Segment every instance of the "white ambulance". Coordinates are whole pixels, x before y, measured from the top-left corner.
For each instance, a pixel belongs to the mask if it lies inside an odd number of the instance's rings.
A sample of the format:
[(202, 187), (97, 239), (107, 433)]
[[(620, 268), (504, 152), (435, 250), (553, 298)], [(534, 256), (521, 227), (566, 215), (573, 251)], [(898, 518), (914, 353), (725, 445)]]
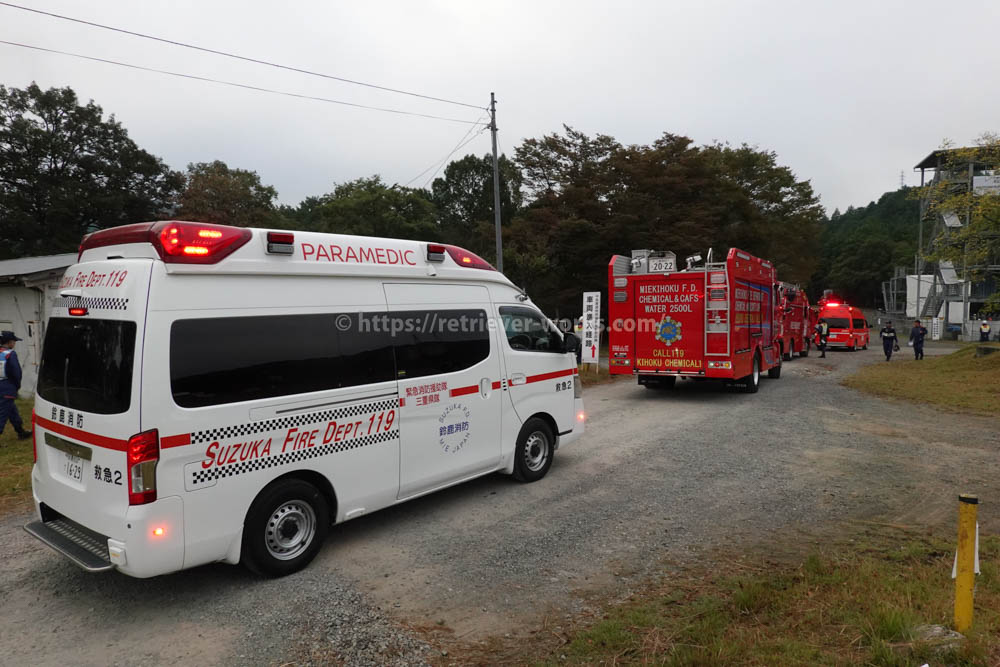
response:
[(576, 337), (560, 333), (516, 286), (481, 258), (455, 246), (392, 239), (252, 229), (173, 221), (130, 225), (96, 232), (83, 239), (78, 263), (67, 270), (45, 336), (34, 414), (35, 462), (31, 479), (38, 518), (26, 530), (89, 571), (116, 569), (131, 576), (149, 577), (217, 561), (243, 564), (266, 575), (283, 575), (304, 567), (318, 552), (331, 525), (498, 470), (530, 483), (546, 475), (556, 449), (584, 433), (584, 415), (575, 359)]

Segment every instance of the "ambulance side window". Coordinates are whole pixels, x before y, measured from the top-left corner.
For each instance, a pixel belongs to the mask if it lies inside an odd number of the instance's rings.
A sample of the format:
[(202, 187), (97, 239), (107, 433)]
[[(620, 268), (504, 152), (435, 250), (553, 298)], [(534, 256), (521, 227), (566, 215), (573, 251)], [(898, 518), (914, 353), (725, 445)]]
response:
[(490, 354), (490, 342), (487, 315), (484, 310), (466, 309), (443, 310), (393, 311), (387, 313), (389, 321), (397, 324), (398, 331), (393, 337), (398, 379), (406, 379), (465, 370), (486, 359)]
[(562, 339), (548, 320), (536, 312), (528, 308), (520, 307), (501, 307), (500, 312), (509, 346), (514, 350), (525, 351), (560, 352), (562, 345)]
[(862, 329), (867, 328), (866, 324), (864, 319), (854, 318), (853, 321), (853, 329)]
[(362, 327), (358, 312), (317, 314), (185, 319), (173, 322), (170, 337), (170, 377), (172, 394), (177, 405), (188, 408), (239, 402), (370, 384), (396, 380), (392, 338), (389, 332)]

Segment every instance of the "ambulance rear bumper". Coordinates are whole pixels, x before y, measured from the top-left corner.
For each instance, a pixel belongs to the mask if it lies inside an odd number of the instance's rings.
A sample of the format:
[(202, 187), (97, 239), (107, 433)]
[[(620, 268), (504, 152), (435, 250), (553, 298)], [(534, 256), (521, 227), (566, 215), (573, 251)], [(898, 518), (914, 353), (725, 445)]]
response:
[(116, 566), (111, 561), (108, 546), (108, 538), (60, 515), (47, 521), (37, 520), (24, 525), (25, 531), (88, 572), (99, 572), (112, 569)]

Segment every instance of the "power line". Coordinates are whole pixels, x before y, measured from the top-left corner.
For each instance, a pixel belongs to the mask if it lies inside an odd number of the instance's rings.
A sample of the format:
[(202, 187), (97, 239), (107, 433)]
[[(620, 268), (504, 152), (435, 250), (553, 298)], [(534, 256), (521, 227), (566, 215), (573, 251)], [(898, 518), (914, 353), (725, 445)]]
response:
[(370, 110), (473, 125), (482, 125), (480, 122), (388, 108), (372, 106), (315, 96), (284, 91), (206, 77), (141, 66), (128, 63), (26, 44), (0, 40), (1, 44), (67, 56), (149, 72), (261, 92), (346, 106)]
[[(433, 169), (437, 166), (438, 168), (456, 152), (477, 137), (478, 134), (472, 137), (468, 137), (476, 127), (472, 126), (466, 132), (452, 150), (444, 157), (434, 162), (428, 167), (405, 183), (403, 187), (408, 187), (410, 184), (419, 179), (425, 174)], [(483, 118), (481, 115), (477, 122)], [(480, 133), (486, 128), (484, 126)]]
[(258, 59), (159, 37), (54, 13), (1, 1), (0, 5), (107, 30), (181, 47), (290, 71), (366, 87), (415, 97), (450, 104), (479, 109), (483, 109), (482, 105), (476, 105), (412, 92), (368, 83)]

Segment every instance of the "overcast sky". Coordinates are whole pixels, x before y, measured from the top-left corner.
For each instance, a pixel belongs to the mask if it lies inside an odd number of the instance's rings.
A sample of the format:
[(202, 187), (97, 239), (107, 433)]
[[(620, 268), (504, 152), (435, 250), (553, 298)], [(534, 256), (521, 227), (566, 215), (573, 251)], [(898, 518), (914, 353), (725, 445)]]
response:
[[(809, 179), (827, 210), (863, 205), (898, 186), (902, 170), (909, 185), (919, 182), (911, 167), (947, 138), (966, 145), (985, 131), (1000, 130), (1000, 48), (1000, 3), (955, 1), (717, 2), (623, 1), (506, 2), (453, 1), (277, 2), (217, 0), (125, 1), (12, 0), (18, 4), (171, 39), (361, 81), (486, 106), (490, 91), (497, 91), (501, 151), (509, 153), (524, 139), (558, 131), (564, 123), (590, 134), (606, 133), (625, 143), (650, 143), (664, 132), (686, 135), (698, 142), (746, 142), (772, 151), (802, 179)], [(432, 173), (413, 179), (452, 150), (471, 126), (259, 93), (0, 45), (0, 83), (10, 86), (72, 87), (83, 100), (92, 99), (120, 120), (138, 144), (179, 170), (191, 162), (218, 160), (256, 172), (289, 204), (332, 190), (332, 184), (378, 173), (388, 182), (424, 186)], [(481, 112), (232, 60), (0, 6), (0, 39), (201, 76), (358, 103), (471, 120), (479, 120)], [(483, 132), (455, 156), (490, 151), (489, 132)]]

